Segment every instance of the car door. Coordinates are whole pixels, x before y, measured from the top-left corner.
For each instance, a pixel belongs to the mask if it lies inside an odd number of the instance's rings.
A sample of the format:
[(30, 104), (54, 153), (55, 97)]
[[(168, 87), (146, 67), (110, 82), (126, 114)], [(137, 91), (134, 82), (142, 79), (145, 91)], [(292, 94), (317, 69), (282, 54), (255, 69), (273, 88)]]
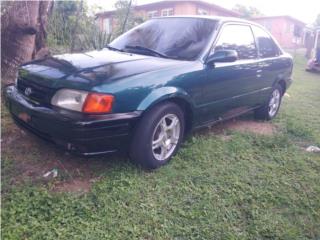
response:
[(272, 90), (272, 87), (274, 83), (286, 78), (285, 76), (290, 76), (291, 67), (291, 61), (287, 58), (281, 56), (282, 52), (269, 34), (265, 30), (258, 26), (253, 25), (252, 28), (255, 38), (257, 45), (259, 58), (258, 62), (258, 66), (260, 70), (260, 77), (255, 84), (261, 89), (260, 94), (260, 101), (262, 105), (268, 98)]
[(204, 85), (202, 104), (202, 109), (203, 118), (207, 121), (217, 120), (223, 118), (227, 118), (245, 111), (255, 106), (257, 101), (257, 96), (256, 91), (260, 88), (255, 83), (260, 76), (260, 70), (257, 63), (257, 50), (253, 34), (250, 25), (234, 23), (222, 25), (217, 38), (211, 51), (211, 54), (218, 50), (233, 50), (237, 51), (239, 59), (235, 62), (221, 63), (216, 63), (212, 65), (208, 65), (206, 68), (207, 79)]

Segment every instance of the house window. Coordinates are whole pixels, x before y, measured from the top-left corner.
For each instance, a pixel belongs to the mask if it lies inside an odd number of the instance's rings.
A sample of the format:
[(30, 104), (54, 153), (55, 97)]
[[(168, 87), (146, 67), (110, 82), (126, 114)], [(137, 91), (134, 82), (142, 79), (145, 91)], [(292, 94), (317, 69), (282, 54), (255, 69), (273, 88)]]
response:
[(103, 18), (103, 30), (108, 34), (110, 34), (112, 29), (111, 28), (111, 22), (109, 18), (105, 18), (104, 20)]
[(199, 15), (209, 15), (208, 11), (204, 9), (198, 8), (198, 12), (197, 10), (198, 14)]
[(154, 11), (149, 11), (147, 14), (148, 18), (150, 19), (151, 18), (158, 17), (158, 11), (156, 10)]
[(173, 8), (166, 8), (168, 9), (164, 9), (161, 11), (161, 15), (164, 16), (170, 16), (174, 15), (174, 13)]

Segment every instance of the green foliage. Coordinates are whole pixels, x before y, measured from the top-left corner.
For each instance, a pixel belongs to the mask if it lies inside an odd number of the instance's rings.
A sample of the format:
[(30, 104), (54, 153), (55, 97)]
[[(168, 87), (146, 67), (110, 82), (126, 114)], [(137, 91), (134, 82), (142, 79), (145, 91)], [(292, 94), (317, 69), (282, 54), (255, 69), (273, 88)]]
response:
[[(62, 53), (69, 52), (73, 41), (74, 41), (76, 51), (82, 51), (94, 49), (101, 49), (111, 41), (122, 33), (143, 22), (142, 18), (134, 14), (132, 4), (129, 0), (118, 0), (115, 5), (116, 11), (115, 16), (116, 28), (109, 34), (103, 31), (101, 31), (96, 23), (95, 13), (102, 10), (95, 7), (89, 9), (85, 0), (81, 9), (81, 1), (55, 1), (53, 11), (49, 19), (48, 30), (48, 36), (47, 41), (49, 47), (53, 53)], [(74, 34), (75, 39), (72, 38)]]
[(294, 82), (288, 93), (290, 97), (286, 97), (282, 107), (284, 108), (280, 113), (280, 118), (276, 119), (282, 127), (290, 136), (313, 145), (320, 145), (320, 130), (319, 123), (320, 109), (318, 106), (320, 99), (319, 91), (315, 90), (320, 88), (319, 74), (306, 73), (304, 70), (306, 65), (306, 61), (300, 53), (296, 53), (295, 58), (295, 69), (293, 78)]
[(101, 31), (97, 28), (91, 28), (86, 30), (85, 34), (80, 34), (78, 37), (78, 45), (79, 45), (78, 49), (82, 51), (84, 50), (93, 49), (101, 49), (109, 43), (111, 39), (111, 34), (107, 34), (106, 32)]
[(236, 4), (233, 8), (233, 10), (241, 14), (241, 17), (247, 18), (263, 16), (263, 15), (260, 11), (260, 10), (256, 8), (251, 6), (247, 6), (239, 4)]
[(114, 29), (113, 36), (114, 37), (118, 36), (132, 28), (137, 25), (142, 23), (144, 20), (140, 17), (135, 15), (134, 13), (132, 0), (118, 0), (115, 4), (115, 5), (116, 10), (115, 17), (117, 24), (116, 29)]
[[(34, 148), (32, 153), (19, 152), (20, 146), (9, 154), (3, 153), (2, 169), (6, 172), (5, 190), (10, 189), (3, 194), (2, 203), (2, 239), (300, 239), (319, 239), (320, 235), (320, 158), (318, 154), (305, 152), (304, 147), (310, 144), (320, 145), (319, 75), (303, 71), (307, 61), (298, 54), (295, 58), (294, 77), (295, 81), (284, 100), (279, 116), (272, 122), (280, 129), (276, 135), (267, 136), (231, 131), (227, 140), (209, 131), (205, 134), (199, 134), (189, 138), (175, 158), (166, 166), (154, 172), (145, 172), (121, 158), (113, 159), (104, 158), (100, 161), (108, 163), (106, 171), (97, 173), (100, 177), (89, 193), (80, 196), (73, 194), (50, 192), (47, 185), (25, 184), (12, 186), (8, 175), (14, 172), (16, 159), (41, 162), (49, 155), (57, 156), (53, 147), (47, 147), (41, 156), (40, 149)], [(89, 165), (94, 163), (92, 159), (88, 159)], [(10, 118), (7, 113), (3, 118)]]
[(75, 18), (76, 12), (78, 8), (78, 1), (55, 1), (54, 4), (52, 15), (50, 16), (48, 26), (48, 42), (49, 46), (54, 45), (70, 46), (71, 40), (71, 34), (72, 29), (75, 24)]
[[(75, 50), (80, 51), (103, 48), (110, 41), (111, 37), (110, 35), (100, 31), (95, 21), (95, 17), (84, 1), (81, 9), (81, 1), (55, 1), (54, 5), (53, 12), (49, 19), (48, 30), (48, 44), (50, 49), (55, 53), (62, 53), (70, 51), (73, 40), (75, 44)], [(75, 39), (72, 40), (74, 32)], [(77, 16), (78, 18), (78, 24), (77, 21)]]

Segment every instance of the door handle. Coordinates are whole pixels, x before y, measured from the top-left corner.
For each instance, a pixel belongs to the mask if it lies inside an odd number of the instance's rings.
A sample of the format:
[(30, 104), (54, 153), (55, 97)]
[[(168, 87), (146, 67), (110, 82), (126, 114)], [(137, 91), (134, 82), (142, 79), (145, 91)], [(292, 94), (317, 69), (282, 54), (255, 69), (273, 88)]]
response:
[(256, 71), (257, 74), (256, 77), (259, 78), (263, 75), (259, 74), (263, 71), (260, 69)]

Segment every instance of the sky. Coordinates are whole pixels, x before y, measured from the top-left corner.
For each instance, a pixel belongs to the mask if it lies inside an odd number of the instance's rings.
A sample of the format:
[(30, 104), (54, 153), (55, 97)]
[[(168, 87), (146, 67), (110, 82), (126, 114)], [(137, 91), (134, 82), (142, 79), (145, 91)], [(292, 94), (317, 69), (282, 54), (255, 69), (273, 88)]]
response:
[[(264, 14), (268, 16), (283, 15), (289, 15), (302, 21), (306, 23), (313, 23), (320, 12), (320, 0), (202, 0), (205, 1), (210, 2), (221, 6), (230, 9), (237, 4), (256, 7)], [(90, 5), (96, 5), (101, 6), (103, 10), (110, 10), (114, 9), (114, 5), (117, 0), (87, 0)], [(161, 0), (132, 0), (139, 5), (159, 1)]]

